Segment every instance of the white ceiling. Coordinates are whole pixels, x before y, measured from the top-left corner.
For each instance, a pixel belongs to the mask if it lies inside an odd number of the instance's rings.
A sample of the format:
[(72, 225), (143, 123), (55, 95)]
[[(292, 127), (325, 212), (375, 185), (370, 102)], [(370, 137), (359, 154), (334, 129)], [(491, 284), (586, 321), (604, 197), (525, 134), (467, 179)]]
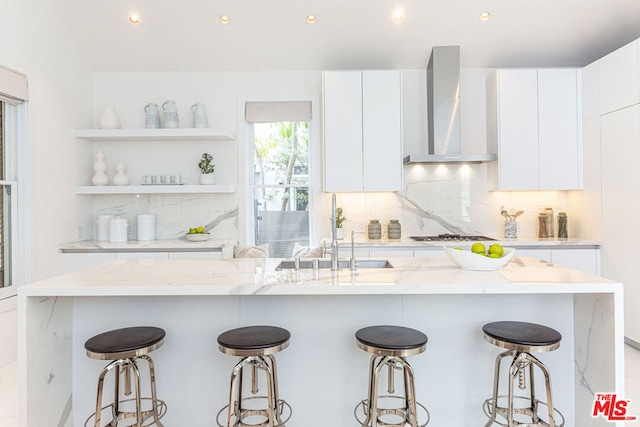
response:
[[(640, 0), (102, 0), (54, 0), (62, 18), (95, 71), (214, 71), (369, 69), (424, 69), (433, 45), (461, 45), (461, 67), (466, 68), (583, 66), (640, 36)], [(405, 10), (406, 18), (399, 24), (390, 17), (398, 5)], [(126, 18), (133, 11), (141, 17), (139, 25), (130, 24)], [(223, 14), (229, 15), (233, 21), (227, 25), (221, 24), (217, 18)], [(311, 13), (318, 16), (316, 24), (308, 24), (304, 18)], [(491, 19), (483, 23), (479, 18), (482, 11), (491, 12)]]

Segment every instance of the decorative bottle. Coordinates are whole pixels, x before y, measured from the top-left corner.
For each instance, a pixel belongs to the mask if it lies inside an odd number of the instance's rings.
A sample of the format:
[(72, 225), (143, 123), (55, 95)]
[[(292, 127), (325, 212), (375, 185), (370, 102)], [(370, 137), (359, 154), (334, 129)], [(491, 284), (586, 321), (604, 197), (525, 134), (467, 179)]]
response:
[(400, 239), (401, 237), (401, 225), (397, 219), (391, 219), (387, 227), (388, 240), (389, 239)]
[(95, 156), (95, 161), (93, 166), (95, 173), (92, 179), (93, 185), (98, 186), (106, 186), (109, 182), (109, 178), (105, 173), (107, 169), (107, 165), (104, 159), (104, 153), (99, 150)]
[(381, 225), (377, 219), (372, 219), (368, 225), (368, 238), (372, 240), (377, 240), (381, 239), (382, 235)]

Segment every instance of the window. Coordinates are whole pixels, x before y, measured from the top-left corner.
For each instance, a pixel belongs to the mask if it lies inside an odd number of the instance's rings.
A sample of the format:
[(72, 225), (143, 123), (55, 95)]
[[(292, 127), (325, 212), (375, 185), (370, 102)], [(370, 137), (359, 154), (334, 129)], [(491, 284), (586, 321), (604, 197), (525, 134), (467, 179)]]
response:
[[(24, 240), (24, 230), (27, 225), (18, 223), (19, 211), (26, 222), (28, 217), (26, 207), (26, 198), (20, 196), (24, 194), (25, 179), (18, 179), (26, 174), (26, 130), (27, 126), (26, 117), (26, 105), (24, 101), (28, 99), (28, 93), (25, 76), (19, 73), (0, 66), (0, 288), (6, 288), (12, 285), (26, 283), (27, 278), (26, 271), (27, 245), (18, 243)], [(0, 289), (0, 299), (3, 294)]]
[(254, 244), (259, 245), (268, 243), (270, 257), (290, 257), (296, 243), (305, 246), (309, 246), (310, 236), (310, 217), (309, 208), (311, 195), (309, 174), (310, 148), (309, 126), (310, 114), (310, 102), (276, 102), (274, 103), (247, 103), (246, 117), (251, 126), (251, 134), (253, 149), (253, 159), (252, 176), (250, 180), (253, 196), (253, 218)]

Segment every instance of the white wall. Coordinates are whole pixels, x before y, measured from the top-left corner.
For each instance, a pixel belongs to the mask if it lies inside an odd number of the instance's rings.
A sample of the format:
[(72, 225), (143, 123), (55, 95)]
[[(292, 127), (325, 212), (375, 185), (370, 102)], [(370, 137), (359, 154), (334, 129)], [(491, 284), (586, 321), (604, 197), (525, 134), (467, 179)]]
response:
[(58, 274), (58, 248), (61, 241), (75, 240), (76, 217), (74, 188), (76, 177), (76, 143), (73, 137), (73, 130), (78, 123), (89, 122), (91, 115), (91, 76), (89, 68), (75, 47), (75, 42), (57, 18), (57, 14), (51, 3), (35, 0), (3, 1), (0, 10), (0, 62), (4, 65), (27, 74), (30, 94), (29, 109), (29, 193), (30, 215), (28, 222), (30, 245), (28, 265), (31, 281)]

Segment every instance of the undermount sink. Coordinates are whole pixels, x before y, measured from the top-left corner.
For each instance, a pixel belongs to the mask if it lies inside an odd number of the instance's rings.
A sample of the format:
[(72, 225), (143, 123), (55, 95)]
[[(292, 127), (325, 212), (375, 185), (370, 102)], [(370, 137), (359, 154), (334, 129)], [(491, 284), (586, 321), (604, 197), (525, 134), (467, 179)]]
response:
[[(367, 260), (356, 260), (356, 268), (393, 268), (393, 265), (387, 260), (365, 259)], [(331, 269), (331, 259), (301, 259), (299, 262), (299, 269), (314, 269), (314, 262), (317, 261), (319, 269)], [(296, 269), (296, 260), (283, 260), (276, 266), (275, 270), (280, 271), (288, 269)], [(350, 269), (350, 260), (338, 260), (338, 267), (341, 269)]]

